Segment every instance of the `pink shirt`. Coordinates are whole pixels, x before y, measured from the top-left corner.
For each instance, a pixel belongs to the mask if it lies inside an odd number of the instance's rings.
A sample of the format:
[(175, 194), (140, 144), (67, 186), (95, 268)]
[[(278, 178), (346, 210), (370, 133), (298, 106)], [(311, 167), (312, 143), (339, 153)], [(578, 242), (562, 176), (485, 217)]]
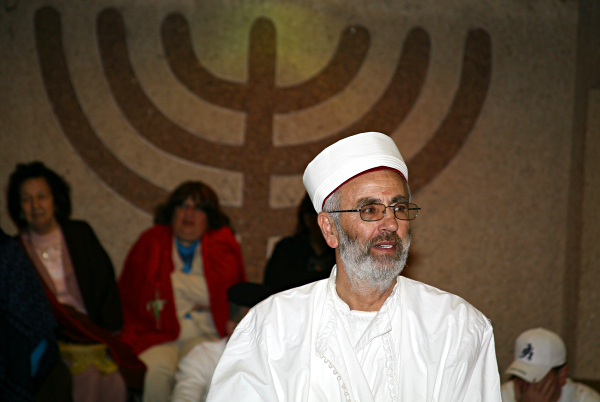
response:
[(30, 240), (38, 259), (44, 267), (46, 272), (51, 280), (53, 285), (56, 298), (62, 304), (70, 305), (83, 314), (87, 314), (86, 309), (76, 296), (72, 294), (67, 285), (67, 277), (65, 273), (65, 264), (70, 264), (70, 262), (62, 232), (57, 228), (49, 234), (41, 235), (34, 232), (30, 232)]

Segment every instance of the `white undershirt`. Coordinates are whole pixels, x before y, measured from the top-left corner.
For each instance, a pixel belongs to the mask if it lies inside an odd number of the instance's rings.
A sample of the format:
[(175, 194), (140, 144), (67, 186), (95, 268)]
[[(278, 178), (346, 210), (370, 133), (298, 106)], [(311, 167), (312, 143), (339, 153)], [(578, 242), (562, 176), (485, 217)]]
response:
[(342, 300), (336, 292), (334, 292), (334, 303), (336, 310), (337, 310), (349, 340), (352, 346), (355, 347), (373, 319), (377, 316), (377, 311), (369, 312), (354, 310), (350, 310), (349, 306)]
[[(220, 338), (213, 321), (211, 313), (209, 309), (210, 305), (208, 288), (204, 274), (201, 244), (198, 244), (194, 252), (191, 271), (188, 275), (182, 271), (183, 263), (177, 249), (174, 238), (173, 247), (172, 258), (175, 270), (171, 273), (171, 278), (177, 315), (180, 325), (180, 329), (179, 340), (185, 340), (201, 336), (209, 340), (217, 340)], [(202, 310), (194, 310), (193, 307), (197, 304), (206, 308)]]

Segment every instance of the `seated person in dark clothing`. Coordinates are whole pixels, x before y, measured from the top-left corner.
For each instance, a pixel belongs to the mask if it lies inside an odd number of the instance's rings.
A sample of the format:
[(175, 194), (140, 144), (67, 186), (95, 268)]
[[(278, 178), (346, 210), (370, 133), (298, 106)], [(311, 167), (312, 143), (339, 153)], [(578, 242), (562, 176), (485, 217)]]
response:
[(11, 175), (7, 193), (9, 214), (19, 230), (18, 239), (35, 269), (60, 329), (58, 336), (61, 357), (69, 367), (73, 381), (73, 400), (78, 401), (117, 402), (126, 400), (127, 390), (122, 374), (125, 368), (132, 368), (137, 377), (141, 377), (145, 368), (128, 346), (119, 342), (115, 335), (122, 327), (121, 306), (113, 266), (108, 255), (100, 243), (93, 230), (86, 222), (69, 219), (71, 211), (70, 188), (63, 178), (40, 162), (33, 162), (28, 164), (19, 164)]
[(71, 401), (71, 376), (66, 366), (60, 359), (54, 332), (57, 325), (33, 267), (21, 246), (13, 239), (0, 229), (0, 401)]
[(293, 236), (284, 238), (277, 243), (271, 256), (266, 266), (263, 283), (277, 292), (299, 286), (322, 279), (328, 278), (335, 263), (335, 250), (328, 246), (325, 241), (317, 222), (317, 214), (307, 193), (298, 208), (298, 219), (296, 232)]

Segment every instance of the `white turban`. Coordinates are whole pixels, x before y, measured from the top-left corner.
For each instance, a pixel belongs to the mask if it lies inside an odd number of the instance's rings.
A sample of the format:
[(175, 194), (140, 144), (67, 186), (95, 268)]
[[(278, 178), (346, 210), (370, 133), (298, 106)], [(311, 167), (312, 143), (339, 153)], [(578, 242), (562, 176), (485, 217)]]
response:
[(398, 171), (407, 182), (408, 178), (408, 169), (394, 141), (387, 135), (375, 132), (366, 132), (345, 138), (326, 148), (309, 163), (304, 173), (303, 181), (315, 209), (318, 213), (322, 211), (323, 205), (326, 199), (343, 184), (354, 177), (366, 171), (380, 167), (386, 167)]

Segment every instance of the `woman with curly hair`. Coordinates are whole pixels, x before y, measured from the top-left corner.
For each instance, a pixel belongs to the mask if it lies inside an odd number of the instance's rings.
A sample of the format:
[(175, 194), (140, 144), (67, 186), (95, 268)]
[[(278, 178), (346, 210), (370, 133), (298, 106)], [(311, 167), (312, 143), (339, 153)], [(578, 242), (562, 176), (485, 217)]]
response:
[(220, 210), (217, 194), (204, 183), (189, 181), (182, 184), (173, 191), (166, 202), (157, 209), (155, 216), (155, 225), (143, 233), (128, 254), (118, 284), (122, 300), (124, 324), (122, 339), (131, 345), (148, 368), (144, 383), (144, 401), (167, 401), (171, 393), (178, 361), (195, 345), (204, 341), (213, 341), (226, 336), (226, 323), (229, 317), (229, 306), (227, 298), (227, 289), (234, 284), (246, 281), (246, 277), (240, 248), (229, 225), (229, 218)]
[[(125, 382), (113, 360), (118, 360), (114, 346), (119, 342), (115, 335), (121, 329), (122, 321), (120, 300), (113, 267), (109, 257), (87, 222), (69, 219), (71, 212), (70, 190), (68, 185), (60, 176), (40, 162), (33, 162), (28, 164), (18, 164), (15, 171), (11, 174), (7, 193), (9, 214), (19, 230), (18, 239), (26, 251), (36, 270), (61, 331), (58, 337), (61, 355), (70, 368), (73, 379), (73, 396), (75, 401), (125, 401), (127, 394)], [(140, 361), (135, 362), (143, 371), (143, 366)], [(128, 353), (136, 360), (135, 355)]]

